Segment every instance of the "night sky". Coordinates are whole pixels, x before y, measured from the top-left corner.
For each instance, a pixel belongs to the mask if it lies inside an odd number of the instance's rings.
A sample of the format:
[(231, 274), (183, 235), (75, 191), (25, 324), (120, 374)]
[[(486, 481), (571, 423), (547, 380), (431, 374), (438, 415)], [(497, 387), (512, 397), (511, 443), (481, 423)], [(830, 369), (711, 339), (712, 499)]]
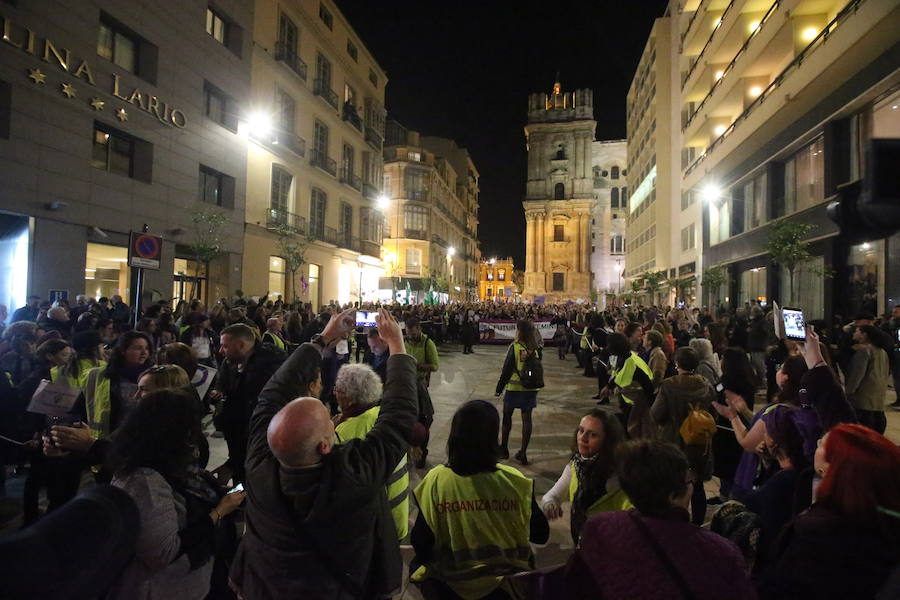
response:
[(452, 2), (400, 0), (336, 0), (337, 4), (387, 75), (386, 105), (388, 117), (424, 134), (452, 138), (468, 149), (480, 174), (479, 237), (483, 256), (514, 256), (517, 268), (524, 268), (525, 224), (521, 205), (525, 192), (526, 151), (524, 133), (528, 95), (533, 92), (549, 93), (558, 70), (564, 91), (585, 87), (593, 89), (597, 139), (621, 139), (625, 137), (625, 98), (654, 19), (663, 15), (667, 0), (573, 0), (568, 3), (526, 0), (459, 0)]

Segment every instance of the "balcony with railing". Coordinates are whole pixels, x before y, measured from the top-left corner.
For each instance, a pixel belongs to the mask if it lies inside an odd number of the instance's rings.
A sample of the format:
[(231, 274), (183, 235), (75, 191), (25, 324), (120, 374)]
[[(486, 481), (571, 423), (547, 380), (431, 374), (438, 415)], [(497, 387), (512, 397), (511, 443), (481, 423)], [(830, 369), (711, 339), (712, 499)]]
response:
[(366, 142), (375, 149), (380, 151), (382, 149), (383, 135), (375, 128), (369, 125), (366, 125), (364, 135)]
[(374, 184), (364, 180), (362, 187), (363, 187), (363, 194), (367, 199), (374, 200), (377, 198), (380, 192), (378, 187)]
[(404, 229), (404, 237), (409, 239), (428, 240), (427, 232), (422, 230)]
[(356, 106), (350, 102), (345, 102), (343, 106), (342, 117), (343, 120), (348, 122), (361, 133), (363, 130), (362, 118), (360, 116)]
[(298, 234), (306, 235), (307, 229), (307, 222), (306, 218), (296, 214), (273, 207), (268, 209), (266, 227), (271, 230), (279, 230), (286, 229)]
[(347, 231), (338, 231), (337, 236), (336, 245), (342, 248), (352, 250), (358, 252), (360, 251), (360, 242), (359, 238), (353, 236), (349, 230)]
[(334, 108), (338, 110), (338, 95), (330, 88), (330, 82), (322, 79), (314, 79), (314, 94), (320, 96)]
[(304, 139), (292, 133), (284, 131), (278, 131), (272, 138), (271, 144), (277, 146), (283, 146), (301, 157), (305, 156), (306, 150), (306, 143)]
[(318, 167), (333, 176), (337, 175), (336, 161), (332, 159), (322, 152), (317, 150), (312, 150), (311, 154), (310, 165)]
[(428, 201), (428, 190), (408, 190), (408, 196), (409, 200), (424, 201)]
[(431, 242), (445, 248), (448, 246), (448, 243), (441, 237), (435, 234), (433, 234), (431, 238)]
[(282, 62), (286, 65), (297, 75), (306, 82), (307, 79), (307, 64), (299, 57), (295, 46), (290, 46), (283, 41), (277, 41), (275, 48), (275, 60)]
[(341, 167), (339, 179), (341, 183), (348, 185), (358, 191), (362, 191), (362, 181), (360, 177), (354, 174), (350, 168)]
[(381, 245), (377, 242), (366, 240), (362, 240), (360, 243), (360, 252), (365, 255), (371, 256), (377, 258), (381, 257)]

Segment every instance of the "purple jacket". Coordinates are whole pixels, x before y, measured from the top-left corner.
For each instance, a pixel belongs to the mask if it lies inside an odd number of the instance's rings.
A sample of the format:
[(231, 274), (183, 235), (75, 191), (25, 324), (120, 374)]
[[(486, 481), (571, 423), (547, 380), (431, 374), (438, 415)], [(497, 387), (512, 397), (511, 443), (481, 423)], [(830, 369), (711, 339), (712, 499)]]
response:
[[(601, 598), (605, 600), (622, 600), (639, 598), (643, 600), (670, 600), (684, 598), (677, 584), (629, 513), (636, 511), (617, 511), (598, 514), (589, 520), (585, 526), (579, 549), (573, 554), (567, 566), (565, 585), (567, 598)], [(749, 579), (743, 556), (733, 543), (720, 536), (690, 523), (687, 511), (673, 509), (670, 513), (659, 518), (637, 515), (646, 525), (674, 567), (681, 575), (695, 600), (749, 600), (757, 598)]]

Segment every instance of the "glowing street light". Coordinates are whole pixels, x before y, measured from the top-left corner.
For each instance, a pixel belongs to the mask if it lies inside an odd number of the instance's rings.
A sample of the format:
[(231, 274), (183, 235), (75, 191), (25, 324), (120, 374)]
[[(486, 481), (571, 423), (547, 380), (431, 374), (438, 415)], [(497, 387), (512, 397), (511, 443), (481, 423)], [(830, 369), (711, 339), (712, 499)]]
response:
[(271, 133), (273, 125), (271, 115), (261, 111), (255, 111), (248, 116), (247, 124), (249, 135), (256, 137), (266, 137)]
[(447, 250), (447, 256), (450, 257), (454, 256), (456, 252), (456, 250), (453, 246), (449, 246)]
[(763, 89), (759, 86), (752, 86), (748, 91), (750, 96), (754, 98), (758, 97), (762, 93)]
[(722, 191), (718, 186), (712, 184), (708, 184), (702, 189), (700, 193), (701, 197), (704, 202), (709, 203), (721, 197)]
[(727, 128), (724, 124), (718, 124), (720, 125), (716, 125), (713, 129), (713, 133), (718, 136), (720, 136), (725, 133), (725, 132)]
[(390, 204), (390, 198), (386, 194), (382, 194), (377, 197), (376, 202), (376, 206), (378, 210), (383, 211), (387, 210)]
[(817, 36), (819, 32), (815, 27), (808, 27), (803, 29), (801, 33), (801, 38), (805, 41), (809, 42), (813, 40)]
[(495, 264), (496, 260), (497, 259), (492, 257), (489, 261), (489, 262), (491, 265)]

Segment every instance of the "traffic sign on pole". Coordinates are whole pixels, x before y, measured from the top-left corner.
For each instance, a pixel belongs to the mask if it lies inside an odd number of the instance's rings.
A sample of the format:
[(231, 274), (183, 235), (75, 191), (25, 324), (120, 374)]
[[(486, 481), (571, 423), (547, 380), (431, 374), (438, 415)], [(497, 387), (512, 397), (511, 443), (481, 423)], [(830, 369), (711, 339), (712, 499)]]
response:
[(155, 270), (159, 270), (162, 246), (162, 241), (160, 237), (154, 236), (147, 233), (137, 232), (131, 231), (130, 236), (128, 262), (129, 266), (139, 268)]

